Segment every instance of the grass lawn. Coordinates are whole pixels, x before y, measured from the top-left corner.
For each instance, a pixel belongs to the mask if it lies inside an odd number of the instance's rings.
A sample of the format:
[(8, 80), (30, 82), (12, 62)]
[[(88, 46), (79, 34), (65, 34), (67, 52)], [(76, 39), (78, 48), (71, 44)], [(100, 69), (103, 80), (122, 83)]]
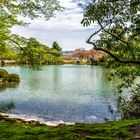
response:
[(36, 122), (28, 123), (22, 122), (21, 120), (5, 118), (2, 116), (0, 116), (0, 140), (89, 140), (93, 139), (96, 140), (117, 140), (121, 139), (128, 140), (132, 139), (132, 132), (130, 132), (130, 128), (135, 125), (140, 124), (140, 120), (124, 120), (116, 122), (112, 122), (97, 124), (79, 124), (67, 126), (66, 125), (62, 125), (55, 127), (48, 126), (42, 125)]

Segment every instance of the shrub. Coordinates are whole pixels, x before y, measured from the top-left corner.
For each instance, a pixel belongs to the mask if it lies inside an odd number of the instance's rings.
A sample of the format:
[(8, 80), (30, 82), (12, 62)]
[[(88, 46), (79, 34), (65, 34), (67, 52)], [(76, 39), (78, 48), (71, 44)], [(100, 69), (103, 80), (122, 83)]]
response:
[(3, 78), (9, 75), (7, 71), (3, 69), (0, 69), (0, 78)]
[(120, 114), (123, 119), (139, 119), (140, 117), (140, 86), (138, 83), (137, 86), (133, 91), (132, 89), (132, 93), (131, 96), (129, 100), (127, 100), (121, 97), (119, 97), (118, 102), (118, 109)]
[(9, 74), (8, 78), (7, 76), (8, 82), (18, 82), (19, 83), (20, 82), (20, 78), (18, 74)]
[(3, 78), (3, 82), (8, 82), (9, 80), (9, 75), (7, 75)]

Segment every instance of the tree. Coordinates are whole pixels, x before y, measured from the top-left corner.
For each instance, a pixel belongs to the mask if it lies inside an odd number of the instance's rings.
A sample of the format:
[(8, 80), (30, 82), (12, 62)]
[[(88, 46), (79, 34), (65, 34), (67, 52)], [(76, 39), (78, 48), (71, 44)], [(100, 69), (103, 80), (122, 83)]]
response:
[(13, 51), (12, 50), (10, 47), (5, 45), (6, 44), (1, 44), (0, 51), (0, 60), (7, 59), (16, 59), (17, 56), (15, 52)]
[[(138, 0), (127, 0), (123, 1), (119, 0), (109, 0), (111, 1), (105, 0), (97, 0), (99, 1), (93, 0), (95, 1), (88, 6), (84, 15), (84, 18), (81, 23), (85, 26), (88, 26), (96, 22), (100, 27), (97, 31), (92, 34), (86, 42), (93, 45), (95, 50), (99, 50), (104, 52), (108, 54), (112, 57), (117, 61), (121, 63), (128, 64), (136, 64), (140, 65), (140, 44), (139, 40), (140, 34), (140, 21), (139, 17), (140, 15), (139, 11), (140, 7)], [(100, 39), (95, 41), (90, 41), (93, 37), (101, 32), (106, 35), (104, 37), (100, 37)], [(120, 54), (122, 51), (126, 53), (122, 55), (122, 53)]]
[[(93, 45), (94, 49), (97, 50), (102, 51), (108, 54), (108, 55), (112, 58), (108, 59), (108, 63), (110, 63), (110, 67), (112, 67), (116, 69), (114, 71), (111, 75), (112, 78), (116, 77), (122, 81), (118, 86), (118, 90), (121, 92), (124, 88), (129, 88), (134, 86), (134, 81), (137, 76), (140, 76), (140, 39), (139, 41), (140, 35), (140, 11), (139, 13), (140, 8), (140, 4), (138, 0), (124, 0), (126, 1), (118, 0), (93, 0), (88, 6), (85, 10), (84, 18), (81, 23), (85, 26), (89, 26), (93, 23), (97, 23), (99, 26), (98, 30), (95, 32), (88, 38), (87, 43)], [(130, 113), (126, 103), (126, 108), (124, 108), (128, 111), (128, 115)], [(99, 36), (99, 39), (94, 40), (94, 36)], [(134, 96), (133, 94), (130, 101), (132, 101), (136, 106), (135, 102), (132, 100)], [(137, 118), (135, 114), (132, 115), (135, 115), (130, 117), (131, 118)], [(136, 110), (138, 109), (138, 105), (135, 109)], [(138, 90), (137, 93), (136, 95), (138, 95)], [(136, 85), (139, 86), (140, 84)], [(132, 106), (132, 103), (128, 103), (131, 104)], [(140, 98), (137, 99), (140, 100)], [(123, 117), (126, 118), (128, 117)]]
[(19, 0), (1, 0), (0, 3), (0, 43), (1, 41), (0, 46), (5, 43), (9, 45), (10, 44), (15, 45), (21, 48), (22, 50), (22, 45), (20, 45), (21, 41), (22, 41), (19, 36), (11, 34), (11, 30), (10, 29), (15, 25), (27, 25), (24, 22), (19, 20), (18, 17), (21, 16), (28, 17), (32, 19), (38, 18), (40, 17), (44, 18), (48, 20), (49, 18), (53, 16), (53, 12), (56, 10), (60, 10), (59, 2), (56, 0), (23, 0), (25, 1)]
[(120, 113), (122, 117), (122, 118), (127, 119), (139, 119), (140, 115), (140, 85), (137, 85), (137, 89), (136, 87), (133, 91), (132, 89), (132, 94), (130, 98), (130, 99), (127, 100), (121, 97), (119, 97), (118, 102), (118, 108)]
[(54, 43), (53, 41), (52, 48), (53, 49), (59, 51), (63, 50), (62, 49), (56, 41)]
[(39, 43), (35, 38), (30, 38), (27, 43), (27, 46), (25, 47), (23, 47), (23, 49), (20, 53), (19, 55), (20, 59), (20, 63), (24, 63), (25, 64), (35, 66), (33, 65), (38, 65), (42, 64), (45, 60), (45, 56), (46, 50), (45, 52), (45, 47), (46, 47), (48, 46), (43, 46), (45, 45)]
[(74, 57), (78, 59), (77, 60), (81, 61), (82, 59), (83, 61), (86, 50), (82, 48), (78, 48), (80, 49), (76, 49), (73, 54)]
[(19, 57), (19, 63), (28, 65), (33, 66), (37, 66), (37, 67), (42, 64), (55, 64), (60, 62), (60, 60), (61, 52), (60, 52), (56, 50), (54, 50), (43, 44), (42, 44), (34, 38), (29, 38), (31, 39), (26, 40), (26, 44), (27, 43), (25, 47), (24, 46), (20, 52)]
[[(11, 33), (11, 28), (16, 25), (19, 25), (24, 26), (28, 24), (18, 19), (19, 16), (27, 17), (33, 19), (42, 17), (43, 18), (47, 20), (51, 17), (53, 16), (54, 11), (58, 10), (62, 9), (61, 8), (58, 1), (56, 0), (23, 0), (25, 1), (19, 0), (1, 0), (0, 3), (0, 49), (3, 49), (3, 45), (6, 46), (12, 46), (19, 47), (21, 52), (25, 51), (25, 48), (28, 42), (28, 39), (25, 38), (18, 35), (14, 34)], [(39, 62), (36, 61), (37, 65)], [(9, 54), (6, 54), (6, 58), (7, 56)], [(38, 60), (36, 59), (35, 59), (33, 60)], [(33, 62), (34, 64), (35, 62), (35, 61)]]
[[(91, 35), (87, 41), (87, 43), (93, 45), (94, 49), (102, 51), (106, 53), (113, 58), (111, 61), (110, 66), (112, 66), (118, 68), (118, 70), (112, 75), (116, 75), (121, 78), (124, 78), (125, 84), (124, 82), (119, 86), (120, 88), (125, 86), (127, 88), (130, 86), (137, 75), (140, 75), (139, 66), (140, 68), (140, 43), (139, 39), (140, 35), (140, 22), (139, 18), (140, 14), (139, 12), (140, 6), (137, 0), (128, 0), (124, 1), (118, 0), (97, 0), (99, 1), (94, 0), (92, 4), (91, 2), (88, 7), (86, 9), (82, 23), (85, 26), (89, 26), (93, 23), (98, 23), (99, 27), (99, 29)], [(99, 35), (99, 39), (97, 40), (93, 40), (93, 37), (97, 35)], [(115, 59), (115, 63), (113, 63), (114, 61)], [(120, 66), (121, 64), (121, 67), (117, 67)], [(124, 67), (125, 64), (125, 69)], [(128, 76), (129, 73), (129, 78)]]

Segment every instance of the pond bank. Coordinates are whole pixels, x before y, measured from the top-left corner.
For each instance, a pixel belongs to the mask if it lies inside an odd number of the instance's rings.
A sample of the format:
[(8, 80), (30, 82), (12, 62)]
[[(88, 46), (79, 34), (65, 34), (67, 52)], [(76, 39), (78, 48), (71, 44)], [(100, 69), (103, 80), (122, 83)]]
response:
[(15, 65), (17, 63), (16, 60), (0, 60), (0, 66), (7, 65), (13, 65), (14, 64)]
[(4, 140), (10, 139), (15, 139), (17, 140), (22, 139), (39, 140), (43, 140), (47, 139), (52, 140), (88, 140), (92, 139), (105, 140), (112, 140), (125, 139), (125, 140), (132, 139), (139, 139), (139, 128), (140, 120), (125, 120), (114, 122), (103, 123), (97, 124), (85, 124), (65, 125), (60, 125), (55, 127), (49, 126), (44, 125), (37, 122), (33, 121), (29, 123), (24, 122), (18, 119), (13, 119), (5, 117), (7, 116), (0, 115), (0, 138)]
[(45, 121), (44, 119), (35, 117), (35, 116), (20, 115), (12, 114), (8, 114), (0, 113), (0, 117), (1, 116), (5, 117), (3, 118), (16, 119), (22, 122), (28, 124), (33, 123), (37, 124), (35, 123), (49, 126), (67, 125), (73, 125), (76, 123), (66, 122), (62, 121), (64, 120), (52, 121)]

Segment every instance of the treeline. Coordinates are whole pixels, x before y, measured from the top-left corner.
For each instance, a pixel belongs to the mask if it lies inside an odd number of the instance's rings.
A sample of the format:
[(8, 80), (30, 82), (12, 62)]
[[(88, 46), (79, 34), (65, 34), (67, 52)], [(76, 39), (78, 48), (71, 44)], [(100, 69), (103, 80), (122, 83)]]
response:
[(53, 43), (51, 48), (48, 47), (48, 46), (41, 43), (34, 38), (29, 38), (31, 39), (26, 39), (24, 42), (24, 46), (23, 44), (19, 46), (15, 47), (4, 45), (6, 44), (1, 45), (0, 50), (0, 59), (1, 61), (8, 60), (15, 60), (17, 64), (34, 65), (51, 64), (60, 64), (62, 63), (62, 59), (61, 61), (60, 56), (62, 55), (61, 50), (62, 50), (60, 46), (59, 46), (57, 42), (55, 42)]

